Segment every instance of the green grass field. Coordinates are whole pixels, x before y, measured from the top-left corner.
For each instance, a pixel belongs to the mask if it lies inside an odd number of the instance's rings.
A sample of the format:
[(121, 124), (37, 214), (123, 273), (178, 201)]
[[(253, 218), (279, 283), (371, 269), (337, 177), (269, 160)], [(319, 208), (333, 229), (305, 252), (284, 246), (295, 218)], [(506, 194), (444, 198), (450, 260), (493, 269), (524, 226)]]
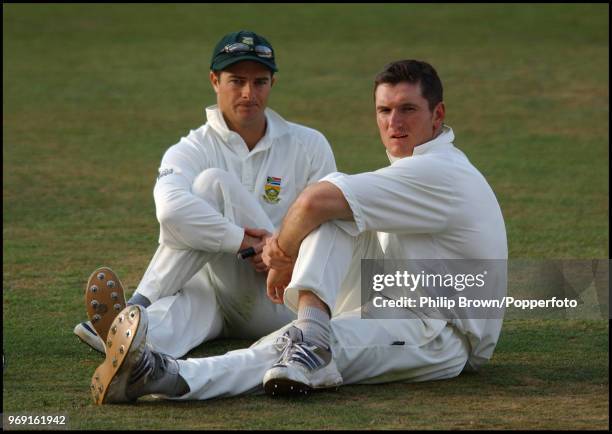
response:
[[(388, 163), (373, 119), (372, 78), (387, 62), (401, 58), (421, 58), (435, 65), (444, 83), (447, 121), (455, 130), (457, 146), (463, 149), (495, 189), (505, 217), (511, 258), (608, 258), (609, 169), (609, 14), (607, 4), (496, 5), (388, 4), (324, 5), (242, 4), (231, 5), (3, 4), (3, 349), (9, 363), (3, 375), (3, 413), (66, 413), (72, 429), (172, 428), (183, 429), (245, 429), (400, 428), (605, 429), (609, 428), (608, 320), (507, 320), (494, 358), (479, 374), (433, 383), (343, 387), (338, 392), (317, 394), (306, 401), (278, 400), (254, 396), (185, 403), (145, 400), (135, 406), (93, 406), (87, 385), (102, 357), (80, 344), (71, 329), (85, 317), (82, 295), (86, 279), (95, 266), (110, 265), (132, 293), (157, 246), (158, 224), (155, 218), (152, 191), (161, 155), (170, 145), (204, 122), (203, 107), (215, 102), (207, 77), (211, 49), (223, 33), (247, 27), (266, 35), (275, 47), (280, 71), (269, 105), (288, 119), (317, 128), (329, 138), (340, 170), (351, 173), (378, 168)], [(197, 356), (220, 354), (251, 342), (223, 340), (204, 344), (192, 353)]]

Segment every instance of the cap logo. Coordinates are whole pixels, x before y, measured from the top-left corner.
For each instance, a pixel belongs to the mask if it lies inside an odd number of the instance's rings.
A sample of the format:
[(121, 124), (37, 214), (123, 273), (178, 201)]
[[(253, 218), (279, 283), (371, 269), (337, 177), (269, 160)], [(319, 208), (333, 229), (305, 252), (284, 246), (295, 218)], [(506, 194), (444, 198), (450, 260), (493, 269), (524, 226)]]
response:
[(254, 43), (253, 37), (243, 37), (242, 40), (242, 42), (248, 45), (253, 45)]

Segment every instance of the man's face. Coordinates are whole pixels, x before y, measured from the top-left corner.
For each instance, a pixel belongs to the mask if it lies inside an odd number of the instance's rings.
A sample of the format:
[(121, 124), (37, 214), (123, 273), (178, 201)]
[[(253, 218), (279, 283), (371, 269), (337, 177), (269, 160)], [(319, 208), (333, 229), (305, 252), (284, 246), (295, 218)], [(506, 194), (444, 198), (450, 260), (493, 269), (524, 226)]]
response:
[(269, 69), (257, 62), (251, 61), (242, 61), (230, 66), (217, 75), (211, 71), (210, 76), (211, 83), (217, 95), (217, 104), (230, 128), (248, 128), (252, 126), (258, 126), (265, 118), (264, 111), (267, 105), (268, 98), (274, 79)]
[(406, 82), (401, 82), (396, 84), (382, 83), (377, 88), (375, 94), (376, 117), (382, 142), (392, 156), (401, 158), (412, 155), (414, 147), (431, 140), (442, 123), (444, 118), (444, 106), (441, 101), (432, 112), (429, 108), (428, 101), (422, 96), (420, 83), (413, 84)]

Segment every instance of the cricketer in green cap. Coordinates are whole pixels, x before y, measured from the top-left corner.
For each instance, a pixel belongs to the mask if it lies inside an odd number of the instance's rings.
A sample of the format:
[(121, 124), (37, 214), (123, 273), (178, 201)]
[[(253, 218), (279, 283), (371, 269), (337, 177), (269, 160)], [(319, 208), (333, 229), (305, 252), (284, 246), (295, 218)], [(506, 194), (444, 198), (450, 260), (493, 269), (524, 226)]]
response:
[(213, 50), (210, 69), (213, 71), (220, 71), (235, 63), (246, 60), (250, 60), (261, 63), (267, 67), (273, 72), (277, 72), (278, 70), (275, 63), (274, 52), (270, 43), (263, 37), (251, 31), (241, 30), (241, 31), (230, 33), (224, 36), (217, 44)]

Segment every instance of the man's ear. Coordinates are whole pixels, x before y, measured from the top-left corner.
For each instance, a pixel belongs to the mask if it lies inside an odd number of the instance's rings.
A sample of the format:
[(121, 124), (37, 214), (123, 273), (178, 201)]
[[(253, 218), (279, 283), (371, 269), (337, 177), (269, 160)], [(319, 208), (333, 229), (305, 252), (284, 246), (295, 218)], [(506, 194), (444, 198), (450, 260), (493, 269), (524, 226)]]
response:
[(275, 84), (276, 78), (274, 75), (272, 75), (271, 80), (271, 86), (273, 86)]
[(217, 92), (218, 94), (218, 88), (220, 83), (221, 73), (215, 73), (217, 72), (211, 70), (209, 75), (211, 84), (216, 94)]
[(435, 108), (434, 107), (433, 118), (434, 127), (436, 130), (441, 127), (442, 123), (444, 122), (445, 114), (445, 106), (443, 102), (439, 102)]

